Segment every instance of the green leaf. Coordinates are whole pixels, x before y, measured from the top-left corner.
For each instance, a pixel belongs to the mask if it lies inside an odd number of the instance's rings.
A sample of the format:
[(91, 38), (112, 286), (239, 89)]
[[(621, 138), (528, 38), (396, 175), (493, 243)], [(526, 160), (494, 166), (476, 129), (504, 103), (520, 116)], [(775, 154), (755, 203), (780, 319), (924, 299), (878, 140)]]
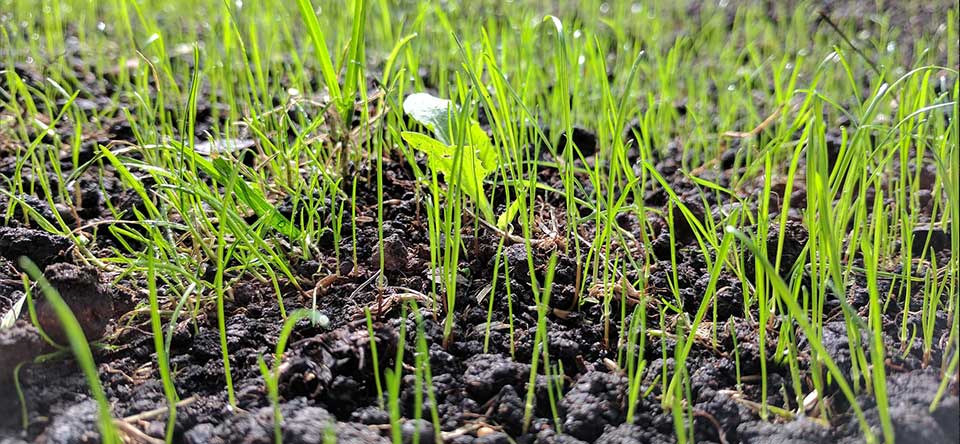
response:
[[(428, 161), (432, 162), (436, 159), (449, 157), (452, 158), (453, 152), (451, 148), (442, 142), (434, 138), (424, 134), (413, 132), (402, 132), (401, 137), (415, 149), (422, 151), (428, 155)], [(451, 171), (447, 170), (441, 172), (448, 173)]]
[(408, 115), (421, 124), (427, 127), (435, 134), (437, 139), (445, 145), (453, 145), (452, 129), (450, 125), (450, 113), (455, 110), (451, 101), (445, 99), (441, 99), (426, 93), (415, 93), (408, 96), (403, 103), (403, 107), (404, 113)]
[(479, 158), (485, 170), (489, 172), (493, 171), (497, 168), (497, 164), (499, 159), (499, 151), (493, 145), (488, 135), (477, 122), (472, 122), (470, 129), (470, 144)]
[[(457, 183), (460, 187), (477, 205), (487, 220), (491, 221), (495, 218), (491, 207), (483, 191), (482, 184), (490, 170), (486, 169), (482, 160), (477, 157), (477, 152), (472, 146), (464, 146), (460, 163), (460, 173)], [(437, 172), (442, 173), (448, 182), (455, 178), (454, 164), (456, 147), (446, 145), (440, 141), (429, 136), (414, 132), (402, 132), (401, 137), (412, 147), (428, 155), (428, 167)]]
[[(415, 93), (408, 96), (403, 103), (404, 112), (418, 122), (431, 130), (437, 138), (413, 132), (404, 132), (401, 137), (414, 148), (427, 154), (429, 167), (434, 170), (443, 174), (449, 182), (452, 178), (456, 146), (453, 135), (457, 126), (450, 118), (456, 107), (451, 101), (439, 98), (426, 93)], [(492, 223), (495, 219), (492, 208), (483, 192), (482, 183), (488, 174), (496, 170), (499, 160), (499, 151), (493, 144), (490, 138), (477, 121), (470, 120), (466, 139), (464, 143), (458, 184), (477, 205), (485, 218)], [(505, 215), (508, 224), (513, 215)]]
[(506, 231), (507, 226), (512, 222), (519, 210), (521, 201), (519, 198), (514, 200), (504, 213), (499, 216), (497, 220), (497, 227), (498, 229)]

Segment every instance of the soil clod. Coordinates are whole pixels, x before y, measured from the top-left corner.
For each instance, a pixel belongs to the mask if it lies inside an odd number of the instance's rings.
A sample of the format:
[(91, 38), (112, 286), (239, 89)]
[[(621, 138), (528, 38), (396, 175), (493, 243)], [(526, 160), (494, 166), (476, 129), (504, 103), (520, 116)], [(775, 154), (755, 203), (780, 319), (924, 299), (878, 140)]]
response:
[(41, 269), (54, 262), (66, 260), (66, 253), (73, 245), (66, 237), (50, 234), (45, 231), (27, 228), (0, 227), (0, 255), (9, 260), (15, 264), (19, 263), (20, 257), (27, 257)]
[[(100, 275), (96, 268), (87, 266), (83, 267), (67, 263), (59, 263), (48, 266), (44, 272), (45, 278), (67, 304), (80, 324), (87, 340), (92, 341), (100, 338), (104, 335), (107, 324), (114, 315), (114, 303), (112, 290), (105, 284), (100, 282)], [(38, 322), (43, 331), (59, 344), (67, 344), (67, 337), (51, 304), (44, 298), (37, 303)]]

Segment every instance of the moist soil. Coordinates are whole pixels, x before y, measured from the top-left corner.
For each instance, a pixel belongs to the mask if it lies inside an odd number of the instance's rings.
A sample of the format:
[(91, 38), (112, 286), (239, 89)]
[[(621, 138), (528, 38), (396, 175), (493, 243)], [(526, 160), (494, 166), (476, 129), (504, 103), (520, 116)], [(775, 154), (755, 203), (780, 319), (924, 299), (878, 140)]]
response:
[[(632, 313), (636, 300), (622, 287), (608, 308), (589, 300), (578, 307), (577, 275), (589, 279), (553, 233), (535, 229), (532, 256), (538, 281), (543, 282), (552, 253), (558, 253), (547, 339), (552, 362), (562, 364), (563, 373), (536, 371), (532, 389), (536, 401), (529, 427), (523, 425), (537, 321), (526, 247), (508, 239), (498, 256), (501, 235), (465, 217), (453, 332), (447, 340), (433, 301), (426, 205), (408, 163), (399, 156), (384, 158), (384, 289), (374, 284), (379, 269), (375, 170), (366, 164), (348, 166), (345, 174), (359, 178), (356, 228), (345, 215), (339, 263), (334, 255), (334, 236), (329, 232), (319, 241), (323, 255), (309, 260), (293, 255), (287, 258), (302, 290), (281, 277), (279, 285), (285, 308), (316, 305), (331, 321), (325, 328), (302, 320), (293, 331), (280, 367), (279, 391), (284, 443), (321, 443), (331, 433), (341, 442), (390, 443), (390, 417), (376, 393), (375, 374), (394, 368), (397, 348), (404, 343), (404, 367), (399, 402), (402, 418), (431, 418), (431, 399), (425, 393), (418, 413), (414, 371), (420, 334), (426, 341), (440, 431), (428, 421), (404, 419), (401, 428), (403, 442), (429, 442), (437, 436), (452, 443), (676, 443), (673, 415), (661, 407), (661, 371), (674, 368), (675, 336), (669, 333), (649, 336), (642, 351), (648, 366), (632, 424), (627, 422), (627, 377), (614, 364), (627, 345), (617, 343), (620, 311)], [(146, 310), (146, 282), (83, 263), (71, 239), (46, 233), (27, 217), (28, 212), (56, 224), (55, 212), (94, 242), (84, 247), (105, 257), (118, 242), (106, 225), (136, 230), (132, 225), (109, 221), (108, 204), (122, 211), (144, 205), (132, 190), (124, 189), (109, 166), (93, 165), (72, 185), (76, 200), (71, 207), (23, 195), (16, 206), (0, 194), (0, 214), (14, 214), (0, 226), (0, 314), (23, 296), (20, 259), (24, 255), (37, 264), (75, 313), (89, 339), (99, 339), (92, 349), (112, 411), (128, 436), (163, 437), (167, 414)], [(174, 443), (272, 443), (274, 414), (258, 364), (261, 355), (269, 365), (283, 320), (273, 284), (245, 274), (227, 291), (225, 324), (237, 407), (230, 407), (226, 393), (215, 302), (202, 299), (194, 315), (171, 326), (170, 363), (182, 402), (177, 411)], [(757, 405), (761, 398), (759, 328), (766, 328), (767, 350), (774, 350), (781, 318), (759, 327), (756, 313), (745, 313), (739, 278), (726, 272), (719, 277), (716, 311), (707, 314), (703, 336), (698, 334), (687, 363), (695, 441), (720, 443), (817, 442), (862, 442), (861, 430), (838, 388), (831, 384), (819, 402), (832, 413), (829, 425), (816, 418), (820, 404), (808, 410), (809, 418), (760, 417)], [(0, 332), (0, 443), (97, 443), (96, 406), (71, 355), (45, 344), (25, 309), (14, 326)], [(891, 295), (884, 317), (884, 343), (892, 352), (887, 361), (889, 405), (899, 443), (944, 443), (960, 441), (960, 399), (955, 378), (936, 411), (928, 410), (942, 376), (937, 368), (950, 326), (945, 312), (937, 315), (934, 347), (927, 357), (919, 344), (902, 350), (899, 335), (901, 325), (918, 326), (921, 295), (880, 279), (880, 294)], [(637, 245), (614, 245), (625, 255), (654, 255), (641, 295), (680, 304), (692, 317), (708, 285), (708, 271), (690, 227), (679, 224), (671, 237), (665, 218), (651, 213), (646, 222), (627, 214), (617, 220), (621, 229), (639, 239), (645, 223), (654, 229), (650, 252)], [(852, 364), (840, 297), (865, 316), (868, 299), (864, 276), (842, 295), (831, 294), (824, 307), (823, 344), (849, 380)], [(678, 170), (684, 160), (680, 144), (670, 144), (652, 162), (699, 219), (708, 217), (696, 184)], [(728, 187), (744, 172), (740, 142), (720, 139), (720, 155), (693, 174)], [(768, 404), (796, 411), (790, 367), (771, 359), (767, 361)], [(914, 255), (949, 261), (949, 234), (931, 224), (914, 231)], [(785, 230), (781, 273), (788, 274), (808, 240), (798, 212), (792, 210)], [(95, 144), (134, 140), (128, 124), (119, 118), (108, 133), (89, 134), (80, 151), (82, 159), (93, 159)], [(563, 226), (563, 197), (542, 192), (537, 200), (538, 227)], [(921, 178), (921, 218), (929, 218), (936, 174), (931, 158), (909, 165)], [(65, 340), (49, 304), (37, 294), (37, 321), (56, 343)], [(797, 181), (792, 196), (774, 196), (770, 205), (776, 213), (788, 198), (792, 208), (805, 207), (805, 184)], [(809, 345), (799, 340), (800, 378), (806, 392), (811, 391)], [(597, 139), (592, 130), (579, 127), (573, 135), (590, 163)], [(669, 197), (658, 188), (643, 195), (643, 205), (666, 211)], [(858, 398), (870, 424), (879, 431), (879, 413), (871, 395)], [(676, 301), (671, 290), (671, 245), (675, 246), (681, 301)], [(563, 188), (558, 170), (542, 166), (538, 178), (547, 185)], [(93, 102), (108, 94), (102, 83), (78, 85)], [(494, 264), (508, 266), (512, 294), (508, 300), (502, 272), (492, 288)], [(705, 194), (711, 209), (739, 205), (724, 195)], [(14, 158), (0, 150), (0, 175), (13, 178)], [(15, 69), (27, 81), (42, 82), (42, 77), (25, 65)], [(775, 251), (780, 225), (770, 222), (767, 242)], [(826, 139), (835, 152), (839, 146), (840, 128), (833, 128)], [(746, 197), (763, 186), (760, 180), (735, 190)], [(647, 325), (658, 326), (657, 306), (649, 306)], [(276, 204), (286, 216), (295, 216), (289, 199)], [(319, 217), (336, 217), (332, 208), (347, 208), (331, 202)], [(676, 331), (676, 316), (667, 316), (663, 331)], [(412, 299), (421, 307), (417, 314), (402, 309)], [(371, 336), (363, 313), (366, 307), (373, 315)], [(629, 147), (635, 145), (636, 130), (623, 135)], [(587, 239), (596, 228), (589, 223), (580, 226)], [(214, 281), (213, 264), (209, 264), (202, 278)], [(203, 137), (210, 121), (199, 123), (196, 136)], [(257, 163), (259, 154), (251, 149), (244, 161)], [(557, 396), (555, 414), (550, 410), (551, 386)], [(786, 181), (775, 178), (774, 189), (783, 192)], [(58, 130), (71, 135), (74, 129), (63, 123)], [(373, 359), (370, 341), (374, 341), (380, 360)], [(53, 175), (48, 171), (29, 171), (29, 175)], [(606, 323), (605, 311), (616, 315)], [(899, 305), (909, 299), (910, 311)]]
[[(442, 436), (450, 442), (625, 443), (674, 442), (673, 418), (660, 407), (659, 372), (672, 366), (676, 342), (671, 335), (650, 336), (643, 353), (650, 366), (643, 387), (652, 391), (638, 401), (633, 424), (626, 423), (627, 378), (611, 364), (623, 349), (604, 340), (619, 337), (617, 317), (606, 332), (602, 305), (588, 302), (575, 311), (575, 258), (561, 254), (557, 265), (547, 339), (552, 359), (562, 363), (564, 374), (534, 377), (537, 403), (529, 429), (524, 431), (523, 411), (530, 375), (536, 316), (524, 245), (507, 243), (498, 259), (510, 269), (512, 299), (508, 302), (503, 279), (488, 293), (500, 235), (483, 228), (467, 230), (452, 340), (445, 342), (429, 298), (419, 297)], [(406, 323), (406, 364), (413, 369), (418, 330), (414, 312), (401, 317), (401, 301), (430, 294), (429, 249), (423, 210), (409, 166), (389, 159), (385, 166), (385, 291), (369, 284), (377, 269), (376, 195), (370, 186), (360, 187), (357, 264), (337, 264), (333, 256), (311, 261), (289, 258), (303, 288), (316, 289), (317, 305), (331, 320), (326, 329), (302, 321), (294, 330), (281, 366), (280, 389), (284, 443), (319, 443), (329, 429), (344, 442), (388, 442), (389, 416), (376, 397), (374, 370), (392, 369), (402, 323)], [(45, 276), (74, 310), (88, 338), (103, 338), (106, 346), (93, 349), (115, 418), (134, 418), (128, 424), (153, 437), (163, 436), (166, 414), (136, 416), (165, 406), (147, 316), (135, 307), (143, 302), (146, 284), (80, 265), (70, 241), (14, 220), (0, 229), (3, 311), (23, 294), (16, 260), (24, 255), (45, 266)], [(228, 407), (214, 304), (206, 302), (195, 317), (174, 325), (169, 360), (185, 404), (178, 409), (175, 443), (272, 443), (272, 411), (257, 363), (258, 356), (271, 357), (282, 320), (273, 287), (250, 276), (228, 291), (226, 328), (238, 408)], [(824, 399), (834, 414), (831, 428), (809, 419), (761, 421), (753, 403), (760, 397), (758, 325), (743, 314), (742, 291), (735, 275), (721, 275), (716, 315), (708, 313), (706, 326), (717, 328), (715, 344), (709, 332), (697, 340), (688, 361), (697, 442), (859, 442), (860, 430), (835, 386)], [(0, 430), (7, 442), (76, 443), (97, 441), (96, 406), (75, 363), (63, 356), (26, 364), (18, 373), (25, 405), (18, 403), (10, 376), (14, 365), (53, 351), (24, 317), (0, 335), (4, 391)], [(957, 386), (953, 384), (937, 411), (927, 412), (941, 378), (935, 366), (925, 366), (920, 346), (888, 358), (890, 410), (900, 442), (955, 442), (959, 439)], [(644, 293), (671, 299), (669, 245), (676, 244), (683, 305), (692, 315), (707, 285), (707, 270), (689, 228), (679, 227), (671, 240), (663, 220), (653, 215), (650, 224), (661, 229), (653, 242), (655, 260)], [(851, 367), (849, 345), (838, 299), (826, 301), (823, 344), (849, 378)], [(794, 409), (789, 368), (772, 360), (767, 363), (769, 404)], [(694, 184), (675, 170), (678, 153), (657, 160), (657, 167), (696, 209)], [(896, 290), (885, 317), (887, 348), (898, 349), (904, 290)], [(797, 220), (786, 225), (783, 266), (786, 273), (806, 242), (806, 231)], [(43, 298), (37, 300), (39, 325), (57, 342), (64, 341), (57, 320)], [(399, 399), (404, 418), (416, 417), (413, 374), (407, 372)], [(429, 422), (403, 424), (404, 441), (428, 442), (435, 432)], [(931, 239), (927, 253), (946, 261), (950, 249), (937, 239), (946, 234), (926, 227), (914, 235)], [(542, 282), (550, 254), (561, 247), (544, 242), (535, 247), (533, 260)], [(858, 282), (844, 297), (864, 315), (867, 301), (865, 282)], [(286, 282), (282, 284), (285, 307), (306, 307), (310, 300)], [(703, 172), (724, 185), (738, 172), (735, 163)], [(561, 435), (549, 407), (549, 385), (563, 387), (557, 414)], [(374, 312), (373, 330), (380, 361), (373, 361), (364, 307)], [(488, 350), (484, 351), (488, 298), (494, 297)], [(874, 426), (880, 423), (871, 397), (860, 400)], [(639, 237), (640, 223), (624, 216), (620, 226)], [(946, 337), (950, 325), (941, 314), (934, 338)], [(664, 197), (654, 191), (644, 202), (653, 207), (664, 205)], [(552, 196), (544, 195), (538, 204), (559, 214)], [(807, 344), (800, 340), (802, 372), (809, 366)], [(52, 210), (39, 200), (27, 200), (41, 215)], [(736, 391), (736, 349), (743, 378), (741, 390)], [(778, 327), (769, 326), (768, 350), (774, 349)], [(555, 170), (543, 169), (543, 179), (560, 181)], [(344, 258), (352, 254), (349, 235), (342, 244)], [(376, 180), (367, 170), (356, 171), (363, 182)], [(768, 241), (776, 244), (778, 226), (772, 223)], [(514, 347), (509, 336), (509, 311), (513, 311)], [(26, 408), (27, 430), (20, 429), (21, 408)], [(620, 313), (619, 299), (612, 300), (610, 313)], [(930, 362), (940, 362), (939, 347), (934, 347)], [(430, 419), (430, 403), (426, 400), (421, 415)], [(920, 324), (911, 312), (907, 324)], [(649, 326), (659, 321), (655, 315), (648, 316)]]

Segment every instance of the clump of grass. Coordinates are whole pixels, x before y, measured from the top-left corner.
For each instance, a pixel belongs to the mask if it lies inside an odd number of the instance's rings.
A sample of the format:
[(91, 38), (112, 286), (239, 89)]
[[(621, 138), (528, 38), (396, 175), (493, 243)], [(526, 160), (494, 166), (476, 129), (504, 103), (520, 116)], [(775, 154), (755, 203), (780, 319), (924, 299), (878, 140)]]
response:
[[(551, 253), (550, 268), (569, 258), (575, 266), (573, 312), (598, 303), (604, 328), (603, 345), (627, 375), (628, 421), (636, 416), (637, 399), (655, 395), (675, 418), (677, 440), (694, 437), (689, 360), (709, 325), (709, 347), (720, 348), (718, 335), (729, 328), (738, 390), (759, 385), (761, 418), (794, 418), (810, 396), (823, 420), (833, 419), (825, 401), (839, 390), (870, 439), (892, 440), (887, 383), (891, 355), (911, 358), (917, 348), (922, 364), (955, 376), (960, 358), (957, 9), (951, 8), (941, 29), (914, 36), (913, 48), (905, 50), (881, 13), (865, 39), (853, 21), (832, 21), (823, 29), (812, 5), (704, 4), (695, 16), (676, 4), (565, 2), (548, 8), (520, 1), (496, 5), (494, 15), (476, 5), (397, 4), (354, 0), (335, 12), (337, 4), (163, 0), (150, 3), (54, 4), (39, 16), (32, 1), (0, 0), (0, 140), (14, 140), (12, 174), (2, 176), (0, 194), (10, 203), (1, 218), (65, 236), (76, 244), (79, 257), (124, 277), (148, 276), (149, 319), (170, 414), (166, 440), (171, 437), (177, 391), (167, 362), (174, 325), (187, 316), (198, 331), (203, 307), (215, 307), (229, 403), (235, 405), (226, 328), (231, 287), (245, 278), (272, 286), (285, 331), (300, 310), (283, 301), (291, 292), (304, 292), (290, 264), (295, 258), (335, 261), (339, 279), (366, 279), (363, 225), (369, 220), (367, 195), (375, 187), (379, 269), (377, 312), (366, 311), (374, 361), (394, 359), (387, 373), (375, 372), (376, 397), (396, 424), (404, 419), (399, 404), (404, 372), (405, 321), (397, 356), (379, 356), (373, 336), (373, 320), (392, 315), (380, 309), (388, 286), (383, 239), (390, 209), (384, 197), (399, 158), (415, 181), (416, 221), (423, 222), (429, 244), (431, 295), (437, 296), (426, 308), (442, 321), (444, 346), (454, 345), (458, 309), (470, 303), (459, 281), (470, 271), (473, 250), (464, 235), (489, 231), (499, 237), (490, 284), (485, 290), (484, 351), (503, 349), (490, 341), (493, 319), (504, 304), (509, 331), (508, 351), (515, 356), (519, 302), (527, 288), (515, 288), (517, 273), (537, 275), (536, 254)], [(537, 322), (531, 377), (547, 375), (550, 406), (537, 406), (528, 392), (524, 418), (546, 411), (559, 423), (556, 403), (564, 394), (557, 377), (573, 371), (550, 359), (547, 335), (552, 274), (542, 286), (531, 278)], [(758, 329), (760, 381), (745, 380), (733, 321), (725, 325), (718, 318), (719, 280), (732, 278), (742, 293), (742, 312), (732, 314)], [(402, 105), (411, 92), (434, 92), (456, 104), (439, 144), (411, 135)], [(97, 222), (71, 222), (84, 206), (78, 191), (80, 180), (117, 181), (122, 193), (139, 198), (141, 205), (123, 206), (101, 182), (107, 216)], [(418, 308), (403, 304), (401, 316), (414, 312), (418, 330), (414, 363), (417, 402), (436, 405)], [(844, 324), (852, 367), (843, 375), (821, 344), (825, 323), (835, 318)], [(685, 301), (682, 261), (692, 257), (705, 263), (705, 292)], [(789, 223), (800, 221), (809, 236), (792, 269), (784, 269)], [(930, 255), (930, 239), (917, 239), (913, 233), (925, 224), (950, 233), (949, 255)], [(660, 358), (675, 358), (674, 369), (647, 376), (648, 337), (660, 336)], [(783, 405), (769, 405), (771, 365), (790, 372)], [(131, 140), (88, 148), (92, 135), (110, 132), (115, 122), (126, 122)], [(876, 398), (881, 428), (871, 431), (856, 400), (867, 394)], [(527, 267), (511, 267), (501, 257), (509, 244), (524, 244)], [(92, 110), (85, 76), (112, 84)], [(843, 297), (855, 286), (865, 286), (867, 309), (859, 314)], [(574, 125), (594, 130), (597, 147), (581, 146), (574, 140)], [(173, 308), (164, 337), (159, 287)], [(62, 54), (78, 50), (88, 72), (77, 72)], [(198, 151), (200, 141), (224, 148), (241, 139), (245, 149)], [(24, 200), (35, 194), (52, 209), (47, 217)], [(666, 288), (647, 288), (653, 270), (663, 270)], [(934, 410), (953, 382), (945, 376), (930, 407)], [(944, 345), (936, 335), (942, 314), (951, 322)], [(737, 148), (727, 176), (716, 165)], [(288, 199), (294, 209), (289, 219), (278, 210), (278, 201)], [(899, 317), (894, 336), (886, 325), (894, 305)], [(325, 252), (318, 241), (333, 230), (333, 249)], [(352, 273), (340, 277), (341, 261), (352, 261)], [(828, 301), (839, 299), (840, 312), (827, 313)], [(672, 357), (662, 339), (678, 340)], [(671, 244), (654, 254), (657, 236)], [(391, 432), (395, 443), (403, 439), (397, 427)]]

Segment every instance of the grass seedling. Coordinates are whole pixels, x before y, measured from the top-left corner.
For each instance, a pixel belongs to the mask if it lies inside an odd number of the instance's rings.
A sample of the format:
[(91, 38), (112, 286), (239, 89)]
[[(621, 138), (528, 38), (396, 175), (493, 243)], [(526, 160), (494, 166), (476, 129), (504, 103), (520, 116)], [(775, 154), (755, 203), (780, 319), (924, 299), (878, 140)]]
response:
[(667, 405), (677, 402), (670, 397), (676, 393), (676, 387), (682, 384), (685, 371), (685, 364), (692, 347), (699, 328), (708, 310), (712, 306), (711, 302), (716, 296), (716, 287), (725, 257), (733, 243), (733, 235), (726, 232), (721, 242), (714, 265), (710, 270), (709, 281), (707, 288), (692, 322), (688, 327), (687, 339), (683, 340), (682, 345), (678, 343), (675, 360), (677, 368), (671, 380), (670, 385), (666, 392), (663, 403)]
[[(415, 302), (411, 300), (410, 309), (414, 316), (417, 327), (417, 336), (415, 364), (415, 377), (418, 381), (415, 388), (415, 403), (414, 412), (417, 420), (421, 420), (423, 401), (423, 387), (425, 387), (429, 404), (432, 425), (434, 431), (442, 430), (438, 409), (437, 399), (434, 390), (430, 359), (429, 347), (427, 343), (423, 318)], [(434, 433), (435, 444), (443, 444), (443, 439), (441, 433)], [(419, 441), (419, 433), (416, 433), (414, 442)]]
[(382, 314), (383, 293), (386, 283), (386, 279), (384, 275), (385, 268), (384, 235), (384, 226), (383, 222), (384, 218), (383, 201), (383, 143), (375, 143), (376, 147), (376, 172), (377, 206), (377, 217), (378, 225), (377, 229), (378, 241), (379, 278), (377, 284), (378, 299), (377, 300), (377, 313), (378, 319)]
[[(527, 384), (527, 390), (524, 411), (524, 429), (528, 428), (532, 417), (535, 401), (535, 393), (536, 379), (541, 358), (542, 358), (544, 368), (549, 368), (550, 363), (547, 340), (547, 318), (555, 268), (559, 254), (555, 251), (551, 256), (548, 265), (543, 287), (540, 288), (531, 265), (531, 287), (537, 307), (537, 326), (533, 344), (532, 359), (529, 380)], [(533, 252), (528, 247), (527, 254), (532, 256)]]
[[(693, 423), (687, 417), (684, 402), (685, 397), (683, 392), (684, 384), (689, 378), (686, 367), (683, 360), (679, 360), (679, 353), (684, 347), (684, 340), (678, 325), (677, 346), (675, 350), (678, 354), (674, 362), (679, 364), (679, 367), (675, 368), (674, 379), (680, 381), (678, 384), (671, 383), (667, 390), (664, 403), (668, 405), (673, 419), (673, 424), (678, 444), (686, 444), (690, 438), (688, 434), (692, 431), (692, 427), (685, 426)], [(666, 368), (662, 371), (666, 374)]]
[(273, 407), (273, 420), (274, 444), (283, 444), (282, 428), (283, 419), (281, 413), (279, 393), (280, 370), (283, 356), (290, 336), (297, 323), (304, 319), (310, 319), (311, 324), (323, 327), (329, 324), (329, 320), (317, 311), (300, 309), (292, 312), (284, 322), (279, 334), (273, 358), (273, 367), (269, 369), (262, 356), (258, 356), (258, 362), (267, 390), (268, 396)]
[[(410, 304), (388, 311), (389, 284), (413, 282), (432, 297), (420, 303), (441, 325), (446, 351), (456, 356), (458, 335), (483, 342), (484, 352), (515, 354), (531, 321), (527, 290), (516, 288), (517, 273), (532, 275), (537, 317), (531, 377), (546, 377), (550, 406), (536, 406), (528, 393), (524, 420), (562, 422), (557, 405), (565, 381), (582, 371), (549, 356), (547, 330), (555, 316), (565, 329), (601, 321), (603, 353), (626, 374), (627, 421), (651, 398), (673, 414), (677, 441), (692, 442), (697, 411), (689, 366), (704, 353), (735, 360), (737, 399), (777, 424), (806, 414), (835, 427), (851, 416), (864, 421), (857, 399), (876, 407), (876, 427), (863, 433), (872, 440), (892, 439), (896, 362), (940, 370), (932, 411), (948, 402), (960, 362), (960, 229), (960, 211), (956, 8), (936, 5), (947, 13), (901, 25), (892, 12), (929, 17), (924, 7), (877, 5), (865, 34), (856, 18), (821, 12), (815, 4), (702, 4), (694, 11), (679, 4), (588, 1), (544, 5), (524, 0), (481, 6), (356, 0), (341, 5), (313, 0), (241, 2), (171, 0), (50, 3), (39, 15), (34, 1), (0, 0), (0, 157), (9, 161), (0, 177), (0, 225), (48, 232), (70, 239), (72, 259), (105, 269), (117, 285), (148, 282), (135, 310), (116, 319), (125, 331), (151, 324), (158, 371), (170, 413), (165, 438), (170, 443), (177, 394), (171, 364), (174, 333), (188, 322), (201, 334), (204, 316), (216, 316), (229, 403), (237, 402), (232, 386), (251, 376), (246, 362), (231, 360), (225, 327), (239, 321), (230, 289), (251, 282), (275, 292), (278, 321), (291, 322), (283, 303), (316, 307), (374, 273), (379, 310), (365, 301), (344, 301), (365, 307), (377, 402), (395, 422), (390, 439), (402, 443), (401, 422), (430, 415), (436, 431), (446, 420), (432, 390), (429, 348), (417, 308), (416, 356), (402, 358)], [(539, 258), (554, 253), (575, 294), (568, 306), (547, 308), (551, 289), (540, 286), (544, 270)], [(381, 373), (376, 337), (402, 311), (400, 346), (390, 371)], [(384, 236), (400, 233), (417, 269), (387, 270)], [(826, 353), (827, 335), (848, 341), (849, 371)], [(333, 268), (337, 280), (303, 291), (300, 279)], [(265, 402), (278, 406), (274, 368), (264, 365)], [(10, 326), (23, 304), (37, 324), (30, 287), (0, 326)], [(401, 394), (414, 389), (415, 418), (402, 418)], [(525, 248), (527, 268), (505, 259), (519, 243)], [(759, 339), (760, 354), (743, 363), (742, 347)], [(651, 374), (650, 355), (675, 363)], [(726, 291), (742, 294), (731, 314)], [(320, 430), (324, 442), (336, 440), (332, 426)], [(508, 328), (510, 346), (494, 341)], [(784, 406), (768, 404), (768, 397), (783, 396)], [(760, 375), (740, 374), (758, 363)], [(729, 328), (732, 345), (719, 340)]]
[(168, 407), (168, 418), (165, 433), (165, 442), (168, 444), (172, 443), (176, 421), (176, 405), (179, 400), (170, 370), (166, 347), (165, 347), (158, 299), (155, 261), (153, 248), (148, 248), (145, 256), (147, 264), (147, 276), (151, 329), (153, 334), (154, 346), (157, 356), (157, 365)]
[(890, 443), (894, 442), (895, 436), (889, 409), (886, 384), (886, 373), (885, 354), (883, 342), (883, 322), (880, 301), (881, 296), (878, 287), (878, 278), (879, 258), (876, 248), (882, 244), (882, 237), (887, 234), (882, 224), (883, 206), (882, 189), (878, 187), (873, 210), (875, 221), (872, 240), (867, 236), (861, 237), (861, 250), (863, 254), (869, 298), (869, 323), (872, 333), (870, 340), (870, 356), (871, 360), (873, 391), (877, 399), (877, 405), (885, 442)]
[(806, 314), (792, 296), (788, 288), (766, 257), (760, 254), (760, 250), (755, 243), (744, 234), (729, 226), (726, 231), (732, 234), (754, 254), (760, 264), (768, 273), (775, 295), (787, 308), (798, 325), (807, 337), (817, 357), (827, 368), (854, 411), (863, 432), (869, 441), (873, 441), (875, 437), (866, 421), (864, 414), (855, 397), (853, 390), (840, 371), (836, 364), (817, 337), (813, 336), (814, 332)]
[(356, 269), (358, 262), (357, 223), (358, 225), (357, 214), (357, 176), (354, 176), (352, 181), (351, 194), (351, 233), (352, 247), (351, 249), (353, 269)]
[(346, 64), (347, 73), (341, 88), (338, 78), (337, 71), (334, 67), (334, 62), (327, 48), (327, 40), (317, 17), (316, 10), (309, 0), (297, 0), (298, 6), (314, 48), (324, 82), (337, 109), (341, 124), (346, 128), (354, 110), (354, 102), (358, 87), (361, 82), (362, 66), (364, 62), (364, 41), (365, 37), (364, 26), (367, 8), (365, 0), (354, 0), (354, 18), (349, 49), (348, 58), (340, 62)]
[[(216, 296), (216, 304), (217, 320), (220, 342), (221, 354), (228, 397), (230, 406), (236, 408), (236, 400), (233, 386), (226, 328), (225, 295), (224, 274), (227, 268), (229, 257), (225, 251), (226, 245), (226, 224), (221, 224), (216, 236), (216, 271), (214, 279), (214, 289)], [(222, 221), (227, 219), (226, 213), (233, 196), (228, 192), (224, 200), (220, 216)], [(237, 176), (233, 175), (230, 180), (230, 186), (237, 180)], [(231, 247), (230, 254), (234, 251)]]
[(383, 389), (381, 381), (378, 349), (376, 342), (376, 338), (373, 327), (373, 319), (371, 314), (369, 308), (365, 308), (364, 312), (370, 344), (370, 350), (373, 367), (374, 379), (378, 403), (382, 408), (384, 403), (383, 394)]
[(386, 370), (385, 375), (387, 390), (387, 401), (386, 401), (391, 427), (391, 437), (393, 444), (400, 444), (404, 441), (401, 426), (402, 418), (399, 401), (401, 392), (401, 385), (403, 377), (403, 361), (406, 338), (406, 329), (407, 307), (404, 303), (401, 308), (400, 327), (398, 336), (399, 340), (394, 362), (394, 368)]
[(25, 431), (29, 428), (29, 413), (27, 407), (26, 400), (20, 380), (20, 371), (25, 362), (18, 363), (13, 371), (13, 384), (20, 407), (21, 421), (21, 428)]
[(633, 423), (638, 402), (641, 392), (643, 378), (646, 367), (646, 361), (644, 357), (647, 331), (646, 324), (646, 301), (641, 301), (635, 308), (631, 318), (630, 328), (627, 332), (627, 374), (628, 378), (626, 423)]

